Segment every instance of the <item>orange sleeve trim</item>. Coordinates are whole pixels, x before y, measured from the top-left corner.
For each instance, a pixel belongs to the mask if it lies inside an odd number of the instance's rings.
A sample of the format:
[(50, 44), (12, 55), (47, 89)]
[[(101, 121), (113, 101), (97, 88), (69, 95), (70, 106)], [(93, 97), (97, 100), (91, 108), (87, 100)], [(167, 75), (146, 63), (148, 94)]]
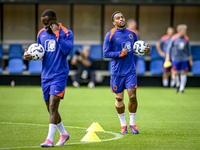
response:
[(110, 37), (109, 38), (109, 42), (110, 42), (112, 37), (117, 29), (117, 27), (114, 27), (111, 31)]
[(58, 23), (59, 25), (66, 34), (66, 35), (68, 39), (68, 32), (67, 28), (66, 28), (60, 23)]
[(56, 35), (57, 41), (58, 43), (59, 34), (59, 30), (58, 30), (53, 33)]
[(137, 83), (136, 86), (133, 88), (137, 88)]
[(65, 89), (59, 94), (57, 94), (57, 96), (62, 97), (63, 97), (65, 90)]
[(188, 41), (189, 41), (189, 37), (186, 35), (183, 37)]
[(168, 35), (164, 35), (163, 37), (162, 35), (161, 41), (164, 41), (170, 37)]
[(125, 54), (123, 51), (122, 52), (119, 57), (123, 57)]
[(137, 32), (131, 29), (127, 28), (128, 30), (134, 32), (137, 37), (138, 37), (138, 34), (136, 33)]
[(172, 36), (172, 41), (173, 41), (179, 37), (179, 34), (177, 32), (176, 34)]
[(42, 28), (38, 33), (37, 38), (38, 38), (41, 32), (45, 30), (45, 28)]

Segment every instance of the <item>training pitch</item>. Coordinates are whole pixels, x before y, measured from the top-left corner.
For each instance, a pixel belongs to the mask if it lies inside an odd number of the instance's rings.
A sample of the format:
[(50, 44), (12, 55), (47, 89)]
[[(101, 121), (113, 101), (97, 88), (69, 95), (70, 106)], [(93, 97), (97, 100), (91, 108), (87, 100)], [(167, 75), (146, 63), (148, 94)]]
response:
[[(65, 149), (69, 150), (88, 149), (116, 150), (143, 149), (200, 149), (200, 88), (186, 88), (184, 94), (178, 93), (177, 95), (174, 88), (137, 87), (137, 92), (138, 108), (136, 118), (136, 124), (140, 133), (134, 136), (128, 128), (128, 134), (120, 134), (120, 124), (115, 107), (115, 95), (110, 92), (110, 87), (96, 87), (93, 89), (89, 89), (86, 87), (75, 88), (71, 87), (67, 87), (65, 93), (65, 97), (60, 104), (59, 111), (64, 125), (70, 136), (70, 139), (66, 142), (64, 146), (51, 148), (52, 149)], [(48, 131), (49, 115), (42, 97), (41, 87), (37, 86), (17, 86), (13, 87), (7, 86), (0, 86), (0, 149), (41, 149), (40, 144), (44, 142), (47, 136)], [(81, 139), (87, 134), (87, 130), (93, 122), (98, 122), (105, 132), (95, 132), (101, 141), (102, 142), (81, 142)], [(128, 105), (128, 100), (127, 91), (125, 91), (125, 101), (126, 117), (127, 125), (129, 122)], [(59, 139), (59, 133), (57, 129), (54, 139), (54, 144), (56, 144)]]

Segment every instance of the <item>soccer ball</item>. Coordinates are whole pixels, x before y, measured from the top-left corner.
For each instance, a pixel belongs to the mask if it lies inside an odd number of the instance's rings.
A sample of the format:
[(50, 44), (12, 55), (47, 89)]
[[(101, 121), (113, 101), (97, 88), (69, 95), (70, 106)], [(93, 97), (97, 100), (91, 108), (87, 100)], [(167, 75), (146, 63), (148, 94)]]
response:
[(40, 60), (43, 58), (45, 51), (42, 45), (37, 43), (35, 43), (31, 44), (28, 48), (28, 49), (27, 53), (32, 55), (33, 56), (32, 60), (37, 60), (35, 61)]
[(146, 45), (144, 41), (138, 40), (140, 41), (136, 41), (133, 46), (133, 53), (137, 55), (138, 56), (144, 55), (144, 49), (146, 46)]

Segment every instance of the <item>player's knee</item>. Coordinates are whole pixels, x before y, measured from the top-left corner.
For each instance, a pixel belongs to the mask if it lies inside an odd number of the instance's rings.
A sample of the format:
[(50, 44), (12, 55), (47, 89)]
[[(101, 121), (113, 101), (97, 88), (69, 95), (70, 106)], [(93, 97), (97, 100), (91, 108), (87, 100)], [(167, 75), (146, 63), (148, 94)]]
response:
[(130, 102), (135, 103), (136, 103), (136, 95), (131, 95), (129, 99), (130, 99)]
[(119, 97), (116, 97), (116, 101), (118, 102), (122, 102), (123, 99)]
[(183, 69), (180, 73), (181, 73), (182, 76), (183, 74), (184, 76), (185, 72)]

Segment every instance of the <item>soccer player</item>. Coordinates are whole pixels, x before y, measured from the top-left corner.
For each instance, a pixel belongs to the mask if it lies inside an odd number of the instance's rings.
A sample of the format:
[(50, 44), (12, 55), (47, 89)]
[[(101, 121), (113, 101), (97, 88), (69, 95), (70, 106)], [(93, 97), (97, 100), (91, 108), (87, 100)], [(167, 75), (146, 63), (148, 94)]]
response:
[[(133, 134), (138, 134), (139, 132), (136, 125), (135, 124), (135, 119), (137, 107), (137, 103), (136, 92), (137, 84), (136, 71), (134, 62), (133, 57), (133, 48), (134, 42), (138, 41), (135, 31), (127, 28), (125, 26), (125, 19), (122, 13), (118, 11), (117, 11), (112, 14), (111, 18), (112, 22), (115, 27), (107, 33), (106, 37), (105, 38), (103, 49), (103, 54), (105, 58), (111, 58), (111, 77), (110, 81), (111, 91), (115, 93), (116, 100), (115, 104), (116, 108), (121, 124), (121, 133), (127, 133), (127, 126), (125, 118), (124, 92), (124, 89), (127, 89), (129, 98), (128, 108), (130, 116), (129, 128), (131, 129)], [(144, 53), (149, 53), (150, 49), (147, 43), (147, 46), (144, 51)]]
[[(137, 23), (134, 19), (130, 18), (132, 19), (128, 19), (127, 22), (127, 28), (134, 30), (136, 34), (138, 40), (139, 38), (139, 31), (135, 28), (137, 28)], [(137, 55), (134, 55), (134, 62), (136, 67), (137, 67), (137, 63), (138, 57)]]
[[(170, 61), (170, 57), (171, 55), (172, 67), (172, 76), (174, 79), (176, 83), (176, 92), (178, 93), (179, 89), (181, 93), (184, 93), (184, 89), (187, 81), (186, 71), (188, 71), (188, 60), (189, 58), (189, 63), (191, 67), (193, 64), (189, 42), (189, 39), (187, 35), (186, 34), (187, 30), (187, 26), (185, 24), (181, 24), (177, 26), (177, 33), (174, 35), (172, 37), (169, 42), (166, 52), (166, 61)], [(180, 74), (180, 82), (179, 79), (179, 72)]]
[[(170, 38), (171, 38), (174, 33), (174, 29), (172, 27), (168, 27), (167, 30), (167, 34), (162, 36), (160, 40), (156, 43), (156, 47), (158, 52), (161, 57), (163, 57), (163, 61), (165, 59), (166, 55), (166, 50), (169, 43)], [(162, 82), (164, 87), (168, 87), (169, 82), (168, 79), (169, 78), (168, 75), (169, 70), (170, 72), (171, 67), (165, 68), (164, 66), (163, 69)], [(174, 87), (175, 83), (176, 82), (172, 79), (171, 78), (170, 86), (173, 87)]]
[[(48, 112), (50, 113), (49, 130), (47, 138), (45, 142), (41, 144), (41, 147), (54, 147), (53, 140), (56, 128), (59, 130), (61, 136), (59, 141), (57, 143), (58, 146), (63, 145), (69, 139), (69, 135), (65, 129), (61, 120), (61, 117), (58, 111), (60, 100), (64, 98), (64, 94), (68, 76), (69, 70), (68, 63), (66, 60), (67, 56), (70, 52), (73, 45), (73, 33), (69, 29), (65, 28), (62, 24), (57, 22), (56, 14), (52, 9), (48, 9), (43, 12), (41, 16), (41, 20), (44, 26), (39, 32), (37, 38), (37, 43), (41, 44), (45, 49), (45, 54), (43, 60), (43, 64), (41, 76), (41, 82), (44, 100), (46, 104)], [(32, 60), (32, 55), (25, 53), (24, 56), (27, 61)]]
[(132, 19), (128, 19), (127, 22), (127, 28), (134, 30), (138, 39), (139, 39), (139, 31), (137, 29), (137, 23), (134, 19), (130, 18)]

